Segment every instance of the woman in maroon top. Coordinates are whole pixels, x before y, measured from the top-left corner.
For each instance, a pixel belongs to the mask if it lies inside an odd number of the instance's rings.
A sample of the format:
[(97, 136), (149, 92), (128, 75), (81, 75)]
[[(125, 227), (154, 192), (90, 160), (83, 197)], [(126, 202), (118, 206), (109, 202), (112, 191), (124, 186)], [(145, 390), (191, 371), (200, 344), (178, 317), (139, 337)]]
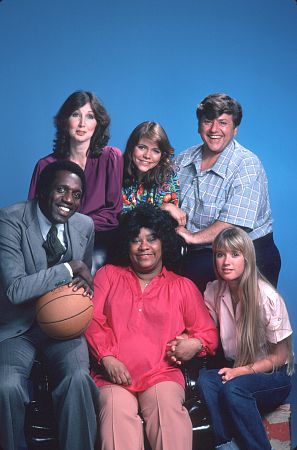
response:
[[(39, 160), (36, 165), (32, 177), (29, 192), (29, 200), (36, 197), (36, 185), (41, 172), (46, 165), (59, 159), (68, 159), (80, 165), (84, 171), (87, 182), (86, 191), (81, 203), (80, 212), (89, 216), (93, 219), (95, 228), (95, 248), (104, 261), (104, 254), (114, 237), (114, 233), (118, 225), (118, 216), (122, 208), (122, 199), (121, 192), (123, 165), (123, 159), (120, 150), (115, 147), (107, 146), (109, 138), (109, 129), (110, 119), (105, 109), (93, 93), (83, 91), (78, 91), (71, 94), (62, 105), (54, 119), (55, 126), (57, 130), (52, 153)], [(97, 262), (97, 267), (101, 264)]]
[[(178, 363), (190, 359), (196, 355), (203, 356), (208, 353), (212, 354), (217, 344), (217, 331), (204, 303), (202, 296), (196, 287), (191, 281), (168, 270), (180, 253), (181, 239), (174, 233), (177, 222), (170, 217), (168, 213), (149, 204), (143, 204), (126, 213), (120, 226), (118, 250), (119, 260), (117, 265), (106, 265), (97, 272), (94, 282), (94, 316), (86, 335), (95, 362), (93, 366), (92, 375), (99, 391), (99, 424), (102, 450), (143, 450), (142, 424), (138, 411), (142, 413), (148, 439), (153, 450), (192, 450), (192, 426), (187, 410), (183, 407), (184, 397), (184, 378)], [(170, 356), (170, 349), (175, 339), (175, 361)], [(187, 334), (188, 339), (178, 339), (183, 333)]]

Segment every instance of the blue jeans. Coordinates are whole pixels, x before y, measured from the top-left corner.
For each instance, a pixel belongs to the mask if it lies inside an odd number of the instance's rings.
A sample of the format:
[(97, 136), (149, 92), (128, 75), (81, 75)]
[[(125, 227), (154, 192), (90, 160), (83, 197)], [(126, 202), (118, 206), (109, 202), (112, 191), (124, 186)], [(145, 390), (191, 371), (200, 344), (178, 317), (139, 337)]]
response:
[(207, 406), (211, 417), (216, 445), (220, 445), (230, 441), (234, 438), (242, 450), (270, 450), (271, 446), (262, 423), (262, 419), (259, 410), (263, 412), (275, 409), (278, 406), (285, 400), (289, 393), (291, 388), (291, 378), (287, 375), (285, 366), (272, 373), (263, 373), (239, 376), (223, 384), (221, 377), (218, 373), (218, 369), (208, 370), (204, 369), (200, 370), (199, 377), (197, 382), (199, 391)]

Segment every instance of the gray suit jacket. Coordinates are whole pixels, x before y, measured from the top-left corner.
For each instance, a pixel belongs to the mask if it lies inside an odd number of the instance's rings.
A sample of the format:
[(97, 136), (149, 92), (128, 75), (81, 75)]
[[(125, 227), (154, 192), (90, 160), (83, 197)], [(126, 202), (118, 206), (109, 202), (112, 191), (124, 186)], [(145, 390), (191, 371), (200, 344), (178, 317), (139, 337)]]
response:
[[(71, 282), (70, 273), (64, 264), (59, 264), (47, 269), (46, 253), (42, 246), (43, 241), (37, 216), (37, 202), (35, 200), (16, 204), (0, 210), (0, 342), (7, 338), (20, 335), (30, 328), (35, 318), (35, 299), (60, 285)], [(83, 260), (91, 269), (94, 234), (94, 227), (92, 219), (76, 212), (68, 221), (68, 230), (71, 243), (73, 260)]]

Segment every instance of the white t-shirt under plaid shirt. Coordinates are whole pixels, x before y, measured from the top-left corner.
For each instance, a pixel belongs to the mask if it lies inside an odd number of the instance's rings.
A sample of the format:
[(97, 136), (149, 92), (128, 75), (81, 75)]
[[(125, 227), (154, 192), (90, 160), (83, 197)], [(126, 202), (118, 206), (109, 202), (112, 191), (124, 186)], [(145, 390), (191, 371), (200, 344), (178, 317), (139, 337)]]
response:
[(239, 144), (236, 140), (232, 140), (220, 155), (215, 164), (210, 168), (204, 171), (200, 170), (202, 155), (202, 145), (190, 147), (176, 157), (175, 161), (177, 173), (180, 180), (181, 196), (181, 208), (188, 214), (187, 229), (193, 232), (200, 231), (218, 220), (245, 228), (252, 240), (266, 235), (272, 231), (272, 221), (268, 190), (268, 184), (266, 174), (261, 162), (257, 156)]

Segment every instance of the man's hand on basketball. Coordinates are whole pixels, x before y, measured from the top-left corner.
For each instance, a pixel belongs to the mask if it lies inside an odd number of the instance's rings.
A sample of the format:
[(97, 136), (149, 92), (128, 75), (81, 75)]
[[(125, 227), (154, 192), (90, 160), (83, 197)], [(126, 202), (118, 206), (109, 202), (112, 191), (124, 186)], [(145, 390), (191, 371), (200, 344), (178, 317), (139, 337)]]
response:
[(80, 260), (74, 260), (69, 262), (69, 264), (73, 272), (73, 278), (71, 283), (69, 283), (69, 286), (73, 286), (73, 290), (76, 291), (82, 287), (85, 290), (83, 295), (93, 297), (93, 278), (88, 268), (84, 262)]

